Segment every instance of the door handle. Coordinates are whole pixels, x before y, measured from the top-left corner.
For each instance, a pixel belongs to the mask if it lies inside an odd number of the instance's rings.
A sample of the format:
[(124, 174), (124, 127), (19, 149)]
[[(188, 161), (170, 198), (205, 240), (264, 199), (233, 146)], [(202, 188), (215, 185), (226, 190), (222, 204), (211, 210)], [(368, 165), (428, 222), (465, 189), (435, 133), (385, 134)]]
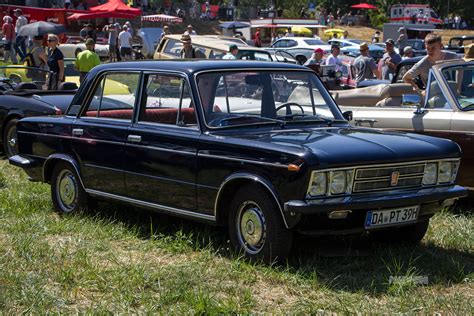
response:
[(141, 141), (141, 136), (137, 135), (128, 135), (127, 140), (130, 142), (136, 143), (140, 143)]
[(78, 129), (73, 129), (72, 131), (72, 135), (75, 136), (82, 136), (83, 134), (83, 129), (77, 128)]

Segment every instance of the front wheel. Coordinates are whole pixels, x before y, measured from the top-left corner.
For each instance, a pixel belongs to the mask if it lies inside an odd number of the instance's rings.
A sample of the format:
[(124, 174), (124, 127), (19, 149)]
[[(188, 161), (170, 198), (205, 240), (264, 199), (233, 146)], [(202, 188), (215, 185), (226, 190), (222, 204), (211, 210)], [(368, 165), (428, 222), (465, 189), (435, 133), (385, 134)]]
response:
[(269, 197), (268, 193), (259, 187), (248, 186), (239, 190), (232, 201), (230, 207), (230, 212), (228, 220), (230, 239), (232, 244), (236, 251), (242, 252), (248, 258), (253, 261), (257, 261), (261, 260), (267, 263), (271, 263), (284, 260), (288, 255), (291, 249), (293, 236), (292, 232), (285, 227), (283, 221), (282, 217), (275, 202)]
[(53, 205), (56, 212), (61, 213), (70, 213), (79, 211), (83, 209), (87, 208), (87, 194), (82, 187), (80, 181), (79, 177), (74, 168), (70, 164), (61, 161), (55, 165), (52, 175), (51, 190)]
[(18, 154), (19, 150), (18, 151), (17, 129), (18, 119), (16, 118), (12, 118), (14, 119), (9, 120), (5, 127), (4, 132), (3, 139), (4, 149), (5, 155), (9, 158), (13, 156)]
[(417, 243), (421, 241), (425, 235), (428, 229), (429, 223), (429, 218), (427, 220), (411, 225), (396, 228), (377, 231), (372, 231), (371, 235), (375, 237), (376, 240), (384, 242), (397, 243), (408, 243), (413, 244)]

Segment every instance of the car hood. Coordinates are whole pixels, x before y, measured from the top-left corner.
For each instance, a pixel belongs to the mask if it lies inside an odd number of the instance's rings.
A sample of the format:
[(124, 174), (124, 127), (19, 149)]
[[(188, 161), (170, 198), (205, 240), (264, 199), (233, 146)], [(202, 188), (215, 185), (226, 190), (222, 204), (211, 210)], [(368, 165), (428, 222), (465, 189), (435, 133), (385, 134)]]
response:
[(254, 130), (251, 134), (241, 133), (238, 137), (255, 148), (262, 148), (279, 150), (305, 157), (307, 161), (323, 166), (343, 166), (378, 163), (415, 161), (444, 158), (454, 158), (460, 156), (460, 150), (457, 144), (449, 140), (422, 135), (367, 128), (341, 127), (328, 127), (326, 128), (311, 128), (271, 131), (263, 131), (256, 134)]

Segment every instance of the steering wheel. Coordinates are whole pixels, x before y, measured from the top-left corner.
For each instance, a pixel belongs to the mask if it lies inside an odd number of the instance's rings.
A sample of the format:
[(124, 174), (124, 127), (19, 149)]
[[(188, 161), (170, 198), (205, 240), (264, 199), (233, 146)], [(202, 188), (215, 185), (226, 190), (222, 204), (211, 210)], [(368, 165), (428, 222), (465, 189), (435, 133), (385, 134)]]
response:
[(284, 103), (277, 107), (275, 110), (277, 112), (281, 109), (285, 107), (286, 107), (287, 116), (289, 114), (291, 114), (291, 106), (295, 106), (299, 108), (301, 110), (301, 114), (305, 114), (303, 107), (299, 104), (294, 102), (286, 102), (288, 103)]
[[(286, 58), (289, 56), (292, 60), (296, 60), (296, 59), (291, 53), (281, 50), (276, 50), (274, 54), (277, 62), (288, 62), (288, 59)], [(278, 57), (281, 57), (282, 59), (281, 61)], [(283, 55), (288, 55), (287, 57), (286, 57)]]

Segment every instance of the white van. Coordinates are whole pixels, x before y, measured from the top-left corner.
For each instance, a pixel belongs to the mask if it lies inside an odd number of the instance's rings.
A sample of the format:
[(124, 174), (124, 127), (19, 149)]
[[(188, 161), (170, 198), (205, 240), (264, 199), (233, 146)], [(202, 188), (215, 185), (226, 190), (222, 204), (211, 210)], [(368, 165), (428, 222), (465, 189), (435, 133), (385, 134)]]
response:
[(431, 9), (429, 5), (415, 4), (399, 4), (391, 6), (390, 11), (390, 23), (416, 24), (438, 24), (443, 22), (433, 9)]

